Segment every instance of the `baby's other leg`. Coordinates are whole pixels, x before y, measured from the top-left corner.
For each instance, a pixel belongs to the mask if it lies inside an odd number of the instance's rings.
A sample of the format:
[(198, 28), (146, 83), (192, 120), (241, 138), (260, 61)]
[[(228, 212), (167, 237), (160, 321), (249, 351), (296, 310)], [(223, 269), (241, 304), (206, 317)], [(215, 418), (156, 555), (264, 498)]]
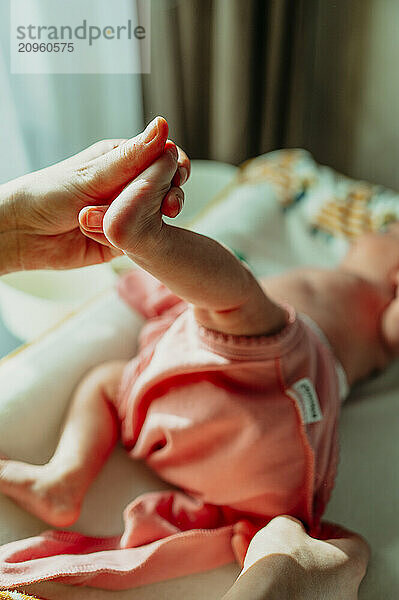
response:
[(85, 493), (110, 454), (118, 438), (119, 432), (118, 418), (113, 404), (126, 361), (113, 361), (99, 365), (89, 372), (79, 384), (73, 396), (57, 448), (53, 456), (46, 465), (34, 465), (23, 462), (5, 459), (0, 460), (0, 491), (10, 497), (27, 510), (51, 525), (58, 527), (67, 527), (77, 520)]

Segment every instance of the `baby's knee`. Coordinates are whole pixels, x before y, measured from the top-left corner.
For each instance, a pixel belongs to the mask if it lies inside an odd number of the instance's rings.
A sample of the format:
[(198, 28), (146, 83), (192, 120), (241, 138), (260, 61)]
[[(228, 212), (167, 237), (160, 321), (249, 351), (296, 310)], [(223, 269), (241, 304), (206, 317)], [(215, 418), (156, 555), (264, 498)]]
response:
[(124, 360), (111, 360), (99, 364), (92, 368), (86, 375), (84, 379), (84, 384), (98, 389), (105, 394), (106, 398), (112, 402), (113, 402), (116, 397), (123, 373), (123, 371), (128, 361)]

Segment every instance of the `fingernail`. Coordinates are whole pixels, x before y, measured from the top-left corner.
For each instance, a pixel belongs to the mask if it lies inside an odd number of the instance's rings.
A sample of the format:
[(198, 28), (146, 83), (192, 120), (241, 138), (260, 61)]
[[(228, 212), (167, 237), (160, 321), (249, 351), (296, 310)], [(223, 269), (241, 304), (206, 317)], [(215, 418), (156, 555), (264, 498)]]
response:
[(180, 185), (184, 184), (187, 179), (188, 173), (186, 168), (184, 167), (180, 167), (178, 168), (179, 180), (179, 185)]
[(85, 218), (86, 226), (89, 229), (93, 229), (102, 228), (102, 224), (104, 215), (103, 211), (94, 209), (86, 212)]
[(147, 144), (151, 142), (157, 136), (158, 132), (158, 117), (157, 117), (152, 121), (151, 121), (145, 130), (144, 129), (143, 136), (144, 142)]

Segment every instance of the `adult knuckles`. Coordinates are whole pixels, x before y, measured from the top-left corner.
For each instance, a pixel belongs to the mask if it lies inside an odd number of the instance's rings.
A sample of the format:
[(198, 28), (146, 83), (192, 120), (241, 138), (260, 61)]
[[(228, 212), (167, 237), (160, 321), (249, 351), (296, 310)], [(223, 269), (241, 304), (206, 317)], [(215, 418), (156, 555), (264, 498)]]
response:
[(137, 169), (137, 166), (139, 162), (139, 159), (143, 151), (143, 145), (140, 141), (136, 140), (129, 140), (128, 142), (120, 145), (115, 151), (118, 153), (122, 168), (130, 171), (131, 172)]
[(76, 188), (78, 190), (86, 196), (96, 199), (98, 194), (99, 189), (101, 189), (103, 178), (97, 167), (92, 163), (89, 162), (74, 168), (74, 172), (71, 175), (70, 181)]
[(166, 163), (166, 168), (171, 171), (172, 175), (176, 171), (178, 162), (178, 159), (169, 151), (165, 151), (167, 152), (164, 152), (160, 159)]
[(366, 574), (370, 557), (368, 549), (364, 549), (363, 551), (360, 550), (357, 555), (350, 557), (348, 564), (348, 567), (356, 577), (358, 577), (360, 581), (363, 579)]
[(125, 142), (127, 140), (119, 139), (104, 139), (98, 141), (93, 144), (92, 144), (91, 148), (97, 151), (99, 155), (104, 154), (116, 148)]

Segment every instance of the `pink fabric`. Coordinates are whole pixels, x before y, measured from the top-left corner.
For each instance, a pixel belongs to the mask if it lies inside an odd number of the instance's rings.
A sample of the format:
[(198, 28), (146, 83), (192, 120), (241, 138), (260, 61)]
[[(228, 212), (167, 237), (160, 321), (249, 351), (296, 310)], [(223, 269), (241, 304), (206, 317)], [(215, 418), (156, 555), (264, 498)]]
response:
[[(242, 562), (251, 536), (277, 514), (290, 514), (302, 520), (313, 536), (318, 534), (321, 517), (333, 487), (338, 454), (336, 432), (340, 401), (337, 378), (332, 353), (290, 307), (287, 326), (276, 336), (245, 337), (225, 335), (208, 330), (198, 325), (190, 308), (153, 278), (136, 269), (121, 280), (121, 296), (148, 319), (141, 332), (139, 354), (126, 366), (117, 401), (123, 443), (133, 459), (144, 459), (161, 477), (182, 490), (144, 494), (127, 506), (124, 513), (125, 529), (121, 538), (90, 538), (76, 533), (49, 531), (35, 537), (10, 543), (0, 548), (0, 588), (49, 579), (110, 589), (123, 589), (214, 568), (237, 559)], [(305, 377), (313, 381), (323, 416), (319, 422), (305, 424), (296, 401), (289, 392), (294, 383)]]

